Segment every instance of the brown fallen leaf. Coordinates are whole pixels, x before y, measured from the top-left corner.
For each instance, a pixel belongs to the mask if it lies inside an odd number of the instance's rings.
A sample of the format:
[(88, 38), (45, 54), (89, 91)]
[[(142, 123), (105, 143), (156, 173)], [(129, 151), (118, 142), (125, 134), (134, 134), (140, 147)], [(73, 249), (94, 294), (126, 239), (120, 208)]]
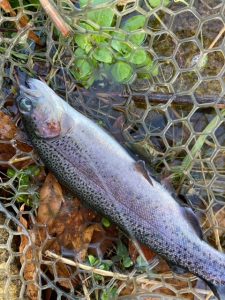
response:
[(11, 118), (7, 115), (1, 111), (0, 112), (0, 121), (1, 119), (0, 126), (0, 140), (10, 140), (14, 138), (17, 131), (17, 128), (15, 124)]
[(0, 160), (6, 162), (7, 162), (15, 155), (16, 151), (15, 149), (10, 142), (10, 140), (14, 138), (16, 133), (17, 129), (11, 118), (7, 115), (0, 111), (0, 121), (1, 119), (0, 126), (0, 140), (2, 141), (0, 144)]
[(86, 257), (88, 248), (93, 236), (93, 233), (96, 231), (102, 231), (102, 228), (100, 224), (93, 224), (84, 229), (83, 233), (76, 236), (72, 237), (72, 244), (74, 248), (79, 254), (79, 260), (84, 261)]
[[(92, 238), (94, 232), (101, 230), (101, 226), (98, 224), (88, 224), (95, 218), (96, 214), (91, 211), (91, 210), (84, 208), (76, 198), (72, 200), (65, 201), (64, 198), (61, 186), (53, 175), (49, 173), (46, 178), (44, 183), (40, 191), (40, 204), (38, 209), (37, 218), (38, 224), (47, 225), (44, 227), (38, 227), (36, 231), (36, 242), (40, 247), (45, 241), (45, 250), (50, 250), (61, 255), (61, 249), (63, 248), (75, 254), (77, 258), (84, 260), (87, 254), (87, 250)], [(72, 275), (75, 269), (65, 265), (61, 262), (56, 262), (55, 268), (57, 272), (57, 278), (64, 278), (58, 282), (61, 286), (70, 289), (71, 284), (75, 286), (81, 281), (77, 276), (73, 279)], [(53, 238), (48, 239), (49, 235)]]
[(64, 199), (61, 186), (53, 174), (49, 173), (46, 178), (44, 183), (40, 191), (40, 202), (37, 215), (37, 222), (41, 224), (51, 226), (56, 217), (59, 212), (61, 206), (64, 201)]
[[(16, 153), (16, 148), (22, 151), (26, 152), (30, 152), (32, 149), (32, 147), (23, 142), (19, 141), (18, 138), (19, 138), (21, 134), (20, 130), (15, 124), (12, 118), (6, 114), (1, 111), (0, 112), (0, 121), (1, 119), (0, 126), (0, 153), (1, 167), (2, 169), (7, 168), (8, 168), (9, 164), (9, 162), (14, 163), (16, 167), (21, 168), (25, 166), (27, 166), (33, 162), (31, 158), (26, 160), (21, 159), (21, 161), (17, 159), (17, 162), (12, 162), (11, 160), (14, 156)], [(17, 148), (13, 147), (13, 143), (15, 144), (16, 141), (16, 147)]]
[(93, 221), (96, 215), (95, 213), (81, 205), (78, 199), (75, 198), (71, 201), (64, 202), (59, 213), (57, 217), (54, 221), (49, 228), (49, 234), (56, 236), (57, 242), (62, 246), (67, 249), (75, 252), (78, 259), (84, 260), (86, 256), (88, 247), (92, 239), (94, 231), (101, 231), (102, 229), (101, 224), (88, 224)]
[[(33, 283), (28, 281), (34, 281), (36, 278), (37, 271), (36, 256), (35, 249), (29, 245), (28, 249), (27, 247), (29, 244), (29, 239), (26, 235), (22, 234), (21, 235), (20, 234), (21, 240), (19, 248), (19, 252), (21, 253), (20, 260), (21, 266), (25, 265), (24, 269), (23, 270), (23, 276), (25, 281), (27, 281), (26, 294), (29, 300), (34, 300), (38, 299), (38, 287)], [(20, 216), (20, 222), (28, 231), (30, 236), (34, 237), (33, 231), (28, 229), (28, 223), (24, 217)], [(24, 207), (25, 205), (23, 204), (20, 209), (20, 211), (24, 211)], [(18, 226), (18, 232), (22, 232), (22, 228)]]

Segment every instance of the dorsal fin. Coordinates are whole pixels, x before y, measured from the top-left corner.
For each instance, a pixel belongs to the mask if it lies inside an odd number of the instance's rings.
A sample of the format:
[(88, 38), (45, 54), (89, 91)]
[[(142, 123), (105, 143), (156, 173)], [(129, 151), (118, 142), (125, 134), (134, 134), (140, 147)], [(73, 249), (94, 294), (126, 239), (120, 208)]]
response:
[(150, 175), (145, 165), (145, 162), (141, 160), (137, 161), (135, 163), (135, 169), (145, 177), (145, 179), (147, 179), (149, 183), (153, 186), (153, 183)]

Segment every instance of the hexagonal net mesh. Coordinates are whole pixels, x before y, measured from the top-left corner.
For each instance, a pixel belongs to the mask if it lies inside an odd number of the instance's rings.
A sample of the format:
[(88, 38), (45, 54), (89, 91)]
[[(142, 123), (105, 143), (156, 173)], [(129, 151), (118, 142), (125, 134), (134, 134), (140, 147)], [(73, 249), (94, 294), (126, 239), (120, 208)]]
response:
[(172, 272), (165, 262), (154, 253), (122, 232), (108, 220), (84, 207), (74, 196), (69, 194), (44, 167), (30, 144), (23, 130), (15, 103), (18, 81), (23, 84), (28, 77), (38, 77), (43, 79), (60, 95), (74, 107), (110, 131), (120, 143), (147, 162), (154, 175), (170, 185), (178, 195), (186, 195), (184, 202), (197, 213), (206, 241), (219, 250), (223, 250), (225, 229), (224, 218), (225, 144), (224, 59), (225, 5), (222, 0), (163, 0), (129, 0), (107, 1), (102, 0), (86, 1), (70, 0), (51, 2), (71, 30), (71, 34), (64, 38), (36, 0), (0, 1), (1, 12), (0, 27), (1, 108), (0, 115), (0, 200), (0, 299), (117, 299), (209, 299), (213, 299), (213, 295), (204, 282), (190, 274), (178, 275)]

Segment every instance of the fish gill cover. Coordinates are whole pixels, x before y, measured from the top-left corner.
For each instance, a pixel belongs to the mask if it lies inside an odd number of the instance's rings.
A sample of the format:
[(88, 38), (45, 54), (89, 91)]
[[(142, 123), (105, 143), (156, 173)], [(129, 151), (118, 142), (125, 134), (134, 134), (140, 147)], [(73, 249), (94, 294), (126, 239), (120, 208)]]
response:
[(1, 1), (0, 46), (1, 89), (0, 136), (0, 230), (1, 234), (0, 265), (0, 299), (114, 299), (118, 297), (122, 299), (213, 299), (212, 293), (203, 282), (190, 274), (178, 275), (172, 272), (166, 263), (149, 250), (130, 239), (106, 219), (87, 209), (77, 200), (67, 193), (51, 174), (45, 169), (29, 143), (18, 119), (18, 113), (15, 103), (17, 81), (24, 84), (27, 77), (41, 77), (73, 106), (111, 132), (122, 144), (147, 162), (155, 176), (177, 194), (184, 195), (181, 200), (194, 209), (200, 221), (205, 240), (220, 251), (224, 250), (225, 216), (224, 193), (225, 148), (224, 66), (224, 20), (225, 4), (221, 1), (156, 1), (152, 0), (138, 1), (58, 1), (54, 6), (71, 33), (66, 37), (42, 8), (38, 0), (10, 1)]

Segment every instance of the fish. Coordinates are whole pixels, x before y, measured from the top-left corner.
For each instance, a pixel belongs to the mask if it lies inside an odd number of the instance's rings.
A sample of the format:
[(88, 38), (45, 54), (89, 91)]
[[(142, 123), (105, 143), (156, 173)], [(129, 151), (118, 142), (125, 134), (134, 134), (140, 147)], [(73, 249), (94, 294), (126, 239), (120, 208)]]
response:
[(206, 282), (219, 300), (225, 300), (225, 255), (204, 241), (198, 220), (191, 208), (183, 207), (166, 188), (152, 177), (144, 162), (134, 158), (104, 129), (72, 107), (52, 90), (47, 84), (37, 79), (29, 79), (27, 83), (28, 87), (21, 85), (19, 95), (16, 100), (24, 128), (34, 148), (47, 168), (54, 174), (60, 183), (77, 196), (88, 206), (108, 218), (125, 232), (151, 249), (162, 257), (178, 272), (187, 271), (197, 276)]

